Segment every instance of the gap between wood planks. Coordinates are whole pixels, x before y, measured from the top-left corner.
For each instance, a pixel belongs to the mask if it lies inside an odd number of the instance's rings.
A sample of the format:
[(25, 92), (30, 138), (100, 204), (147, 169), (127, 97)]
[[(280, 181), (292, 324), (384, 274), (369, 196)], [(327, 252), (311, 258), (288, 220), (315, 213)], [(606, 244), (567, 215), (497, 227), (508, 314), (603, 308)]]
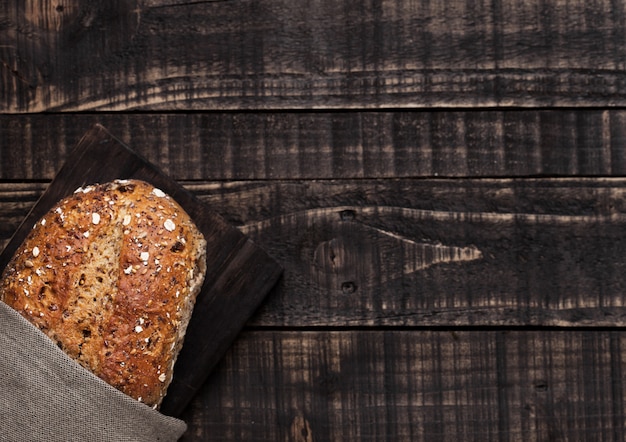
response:
[(188, 1), (180, 0), (182, 1), (162, 0), (148, 0), (142, 4), (143, 9), (155, 8), (178, 7), (190, 6), (207, 3), (216, 3), (231, 2), (235, 0), (206, 0), (192, 1)]
[(422, 326), (414, 325), (377, 325), (369, 326), (365, 325), (347, 326), (343, 325), (337, 326), (283, 326), (277, 325), (271, 326), (257, 325), (245, 326), (241, 333), (248, 332), (252, 333), (259, 332), (358, 332), (364, 331), (368, 332), (407, 331), (421, 332), (425, 331), (440, 332), (505, 332), (509, 331), (514, 332), (533, 332), (537, 331), (546, 332), (583, 332), (587, 331), (600, 332), (626, 332), (626, 326), (560, 326), (548, 325), (544, 326), (540, 325), (426, 325)]

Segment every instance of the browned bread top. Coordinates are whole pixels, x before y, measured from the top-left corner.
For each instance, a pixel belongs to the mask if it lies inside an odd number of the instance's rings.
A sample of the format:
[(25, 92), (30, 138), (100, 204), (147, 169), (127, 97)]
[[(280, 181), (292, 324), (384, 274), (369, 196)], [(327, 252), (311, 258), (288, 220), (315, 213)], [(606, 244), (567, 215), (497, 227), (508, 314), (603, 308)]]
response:
[(172, 198), (147, 183), (136, 180), (119, 180), (109, 183), (86, 186), (61, 201), (36, 224), (5, 270), (0, 283), (0, 299), (15, 309), (57, 343), (66, 353), (103, 380), (130, 396), (154, 407), (159, 405), (172, 378), (174, 364), (181, 347), (190, 316), (205, 275), (206, 241), (188, 215)]

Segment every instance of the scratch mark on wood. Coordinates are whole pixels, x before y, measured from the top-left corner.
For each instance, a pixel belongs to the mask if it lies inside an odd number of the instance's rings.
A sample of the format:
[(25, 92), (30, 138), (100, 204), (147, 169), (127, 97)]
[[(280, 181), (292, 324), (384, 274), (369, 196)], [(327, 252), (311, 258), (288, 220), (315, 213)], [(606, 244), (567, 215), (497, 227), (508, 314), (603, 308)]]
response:
[(20, 73), (17, 69), (12, 68), (8, 63), (3, 60), (0, 60), (0, 66), (1, 66), (10, 72), (10, 74), (14, 77), (19, 81), (26, 85), (31, 89), (36, 89), (37, 85), (30, 81), (29, 81), (22, 75)]

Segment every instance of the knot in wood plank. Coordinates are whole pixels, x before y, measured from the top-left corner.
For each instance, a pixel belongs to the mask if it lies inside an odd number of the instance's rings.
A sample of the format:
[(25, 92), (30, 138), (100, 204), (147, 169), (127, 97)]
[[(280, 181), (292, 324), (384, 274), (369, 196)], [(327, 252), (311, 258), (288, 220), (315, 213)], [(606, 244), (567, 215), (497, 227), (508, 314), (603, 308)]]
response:
[(313, 432), (309, 423), (307, 419), (300, 413), (295, 416), (292, 422), (289, 433), (288, 441), (293, 442), (314, 442)]
[[(391, 281), (438, 264), (461, 263), (483, 259), (482, 252), (474, 246), (446, 245), (430, 241), (413, 239), (386, 229), (371, 220), (367, 221), (367, 216), (371, 211), (382, 212), (389, 212), (391, 208), (345, 208), (335, 211), (339, 216), (319, 220), (318, 230), (325, 232), (313, 253), (313, 266), (318, 275), (318, 282), (321, 287), (347, 294), (355, 293), (359, 288), (367, 288)], [(396, 218), (396, 223), (403, 218)], [(309, 215), (320, 215), (316, 212)]]

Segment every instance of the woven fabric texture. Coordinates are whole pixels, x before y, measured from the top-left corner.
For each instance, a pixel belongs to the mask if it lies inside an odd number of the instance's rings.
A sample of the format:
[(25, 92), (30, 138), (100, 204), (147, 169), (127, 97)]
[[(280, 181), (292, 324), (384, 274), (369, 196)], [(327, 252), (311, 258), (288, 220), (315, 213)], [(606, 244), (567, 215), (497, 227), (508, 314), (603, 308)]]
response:
[(0, 302), (0, 441), (13, 442), (52, 442), (91, 441), (98, 442), (113, 441), (117, 442), (134, 441), (138, 442), (177, 441), (186, 429), (186, 424), (181, 420), (166, 416), (116, 390), (71, 359), (40, 331), (4, 303)]

